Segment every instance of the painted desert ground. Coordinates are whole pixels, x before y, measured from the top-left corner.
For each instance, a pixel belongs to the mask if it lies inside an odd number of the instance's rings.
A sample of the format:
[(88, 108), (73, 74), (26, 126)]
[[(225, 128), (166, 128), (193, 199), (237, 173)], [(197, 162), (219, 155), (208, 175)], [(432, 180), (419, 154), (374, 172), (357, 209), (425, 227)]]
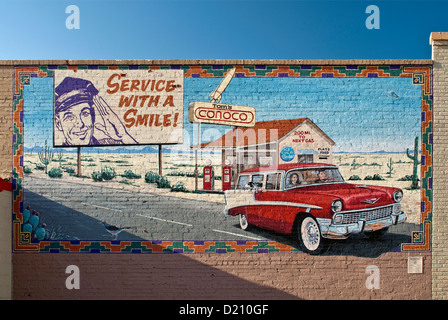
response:
[[(164, 188), (158, 187), (156, 183), (149, 183), (144, 179), (148, 172), (159, 173), (159, 162), (157, 153), (129, 153), (125, 154), (113, 153), (81, 153), (81, 163), (82, 167), (81, 176), (77, 177), (77, 153), (59, 153), (55, 150), (52, 161), (47, 165), (47, 175), (45, 171), (45, 167), (39, 158), (38, 153), (25, 153), (24, 160), (24, 185), (26, 189), (26, 179), (28, 175), (44, 179), (61, 179), (81, 184), (93, 184), (142, 192), (157, 193), (167, 193), (171, 196), (224, 203), (224, 194), (214, 193), (195, 192), (195, 180), (194, 175), (195, 159), (194, 154), (176, 153), (163, 153), (162, 160), (162, 174), (169, 183), (170, 187)], [(420, 189), (410, 189), (412, 183), (409, 179), (413, 172), (413, 161), (404, 153), (360, 153), (358, 154), (334, 154), (333, 163), (338, 165), (345, 180), (352, 183), (389, 186), (402, 188), (404, 193), (402, 207), (408, 216), (408, 222), (418, 224), (420, 223), (420, 213), (421, 193)], [(199, 172), (202, 173), (202, 168), (210, 159), (215, 169), (215, 190), (221, 190), (221, 154), (207, 154), (198, 158)], [(112, 180), (98, 179), (102, 172), (108, 172)], [(198, 178), (199, 189), (202, 189), (202, 178)], [(379, 177), (383, 180), (372, 180), (368, 177)], [(420, 165), (417, 173), (420, 175)]]

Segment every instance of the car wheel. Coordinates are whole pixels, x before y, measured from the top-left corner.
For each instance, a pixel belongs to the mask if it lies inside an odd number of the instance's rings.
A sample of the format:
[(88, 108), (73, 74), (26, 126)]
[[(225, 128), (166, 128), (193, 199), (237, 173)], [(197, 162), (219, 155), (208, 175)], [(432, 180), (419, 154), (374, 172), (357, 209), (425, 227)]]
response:
[(247, 220), (247, 218), (244, 214), (240, 214), (239, 217), (239, 223), (242, 230), (247, 230), (249, 226), (249, 224)]
[(307, 216), (302, 219), (298, 226), (298, 239), (303, 251), (312, 254), (316, 254), (323, 253), (328, 248), (328, 244), (326, 240), (322, 236), (320, 230), (319, 225), (315, 219), (311, 216)]

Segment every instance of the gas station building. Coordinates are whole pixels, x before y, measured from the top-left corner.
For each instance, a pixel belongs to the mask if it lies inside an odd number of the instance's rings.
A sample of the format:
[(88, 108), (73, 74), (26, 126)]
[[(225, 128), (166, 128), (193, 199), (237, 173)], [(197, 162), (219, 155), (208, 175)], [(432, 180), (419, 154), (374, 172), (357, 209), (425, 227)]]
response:
[(261, 166), (295, 162), (300, 163), (308, 163), (315, 162), (332, 164), (333, 158), (332, 148), (336, 143), (322, 131), (317, 125), (307, 118), (298, 118), (296, 119), (291, 119), (264, 121), (257, 121), (253, 127), (235, 127), (216, 140), (206, 143), (201, 144), (201, 149), (222, 149), (222, 165), (227, 164), (232, 167), (233, 181), (235, 181), (237, 174), (242, 171), (251, 168)]

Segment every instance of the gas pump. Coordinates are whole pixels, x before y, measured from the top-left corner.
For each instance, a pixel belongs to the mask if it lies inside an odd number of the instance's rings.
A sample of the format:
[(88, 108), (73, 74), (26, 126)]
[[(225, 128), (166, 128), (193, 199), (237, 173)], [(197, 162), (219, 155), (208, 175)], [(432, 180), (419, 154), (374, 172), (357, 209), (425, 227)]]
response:
[(208, 165), (203, 168), (203, 190), (213, 190), (214, 188), (214, 171), (212, 166)]
[(228, 190), (232, 189), (231, 188), (232, 171), (231, 166), (223, 166), (222, 169), (222, 189), (223, 191)]

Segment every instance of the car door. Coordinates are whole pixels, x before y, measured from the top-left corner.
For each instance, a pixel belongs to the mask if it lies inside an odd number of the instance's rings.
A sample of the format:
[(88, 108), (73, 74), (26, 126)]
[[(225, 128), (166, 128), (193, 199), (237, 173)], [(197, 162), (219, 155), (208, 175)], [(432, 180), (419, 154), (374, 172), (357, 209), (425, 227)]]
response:
[(265, 183), (263, 189), (259, 190), (255, 194), (255, 198), (259, 204), (259, 225), (264, 228), (277, 231), (282, 231), (282, 208), (281, 204), (283, 195), (281, 188), (281, 173), (275, 172), (277, 173), (267, 173), (265, 177)]

